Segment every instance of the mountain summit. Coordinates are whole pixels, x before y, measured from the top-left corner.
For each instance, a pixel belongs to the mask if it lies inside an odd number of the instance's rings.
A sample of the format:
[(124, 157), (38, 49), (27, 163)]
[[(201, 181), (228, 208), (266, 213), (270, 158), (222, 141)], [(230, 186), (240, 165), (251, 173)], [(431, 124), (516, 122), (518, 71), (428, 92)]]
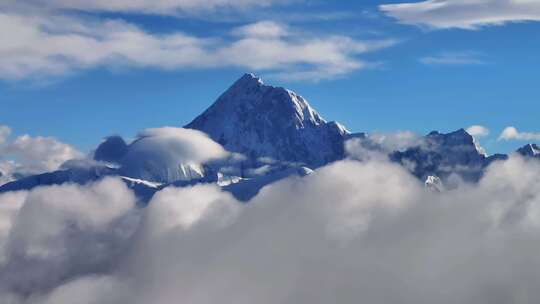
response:
[(229, 151), (241, 153), (251, 160), (255, 161), (261, 158), (270, 158), (274, 160), (306, 164), (312, 167), (317, 167), (332, 161), (340, 159), (344, 156), (343, 141), (351, 135), (343, 126), (336, 122), (327, 122), (311, 107), (305, 99), (293, 92), (284, 88), (265, 85), (261, 79), (251, 74), (245, 74), (217, 99), (214, 104), (185, 127), (202, 131), (209, 135), (212, 139), (224, 146)]
[(539, 145), (533, 144), (528, 144), (518, 149), (517, 152), (523, 156), (527, 157), (531, 157), (540, 158), (540, 147), (537, 146)]

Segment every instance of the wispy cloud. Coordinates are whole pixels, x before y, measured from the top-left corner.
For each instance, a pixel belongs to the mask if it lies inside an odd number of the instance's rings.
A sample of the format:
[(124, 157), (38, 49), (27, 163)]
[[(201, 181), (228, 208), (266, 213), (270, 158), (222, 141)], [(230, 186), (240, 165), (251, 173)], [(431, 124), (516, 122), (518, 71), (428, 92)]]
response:
[(540, 132), (522, 132), (518, 131), (518, 129), (512, 126), (509, 126), (504, 129), (500, 135), (498, 139), (501, 140), (507, 140), (505, 141), (514, 140), (540, 140)]
[(427, 1), (380, 5), (379, 9), (387, 15), (398, 20), (400, 23), (423, 26), (436, 29), (458, 28), (472, 30), (485, 26), (494, 25), (501, 25), (510, 22), (533, 21), (540, 21), (540, 2), (535, 0), (427, 0)]
[[(274, 4), (287, 2), (287, 0), (139, 0), (135, 1), (131, 0), (116, 0), (112, 1), (102, 0), (29, 0), (24, 3), (24, 7), (34, 7), (42, 9), (55, 10), (70, 10), (95, 12), (111, 12), (134, 13), (169, 15), (198, 12), (205, 12), (219, 10), (246, 10), (259, 7), (266, 7)], [(6, 0), (4, 6), (15, 6), (22, 7), (21, 2), (16, 0)]]
[(291, 28), (284, 24), (270, 21), (255, 22), (232, 30), (229, 34), (218, 36), (198, 36), (179, 31), (165, 34), (151, 33), (137, 25), (118, 19), (81, 18), (59, 13), (33, 14), (28, 15), (17, 12), (0, 12), (0, 36), (2, 40), (0, 47), (0, 79), (15, 80), (67, 74), (74, 71), (98, 67), (110, 67), (121, 66), (170, 70), (197, 68), (239, 67), (247, 70), (266, 71), (298, 78), (314, 80), (329, 78), (349, 73), (367, 66), (357, 55), (393, 45), (395, 40), (364, 41), (343, 35), (327, 35), (319, 33), (311, 33)]
[(432, 56), (428, 56), (420, 58), (420, 62), (427, 65), (480, 65), (486, 63), (482, 60), (479, 52), (469, 51), (462, 51), (460, 52), (443, 52)]

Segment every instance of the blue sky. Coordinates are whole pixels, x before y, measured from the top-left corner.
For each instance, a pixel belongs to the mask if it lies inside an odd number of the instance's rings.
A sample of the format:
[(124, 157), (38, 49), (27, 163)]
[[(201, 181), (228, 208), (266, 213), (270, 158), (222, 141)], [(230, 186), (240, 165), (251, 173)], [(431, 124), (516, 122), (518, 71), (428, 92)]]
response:
[[(27, 0), (0, 4), (0, 55), (0, 105), (0, 125), (10, 126), (13, 137), (25, 134), (54, 137), (83, 151), (90, 151), (107, 135), (118, 134), (131, 138), (140, 130), (151, 127), (184, 125), (205, 109), (244, 72), (252, 72), (263, 78), (266, 83), (290, 88), (306, 98), (326, 119), (340, 121), (352, 131), (383, 132), (409, 130), (423, 134), (433, 130), (448, 131), (480, 124), (490, 130), (489, 135), (480, 137), (481, 144), (491, 153), (511, 151), (527, 142), (540, 142), (538, 119), (540, 112), (540, 41), (537, 37), (540, 30), (540, 5), (529, 1), (483, 0), (474, 2), (459, 0), (408, 1), (408, 6), (394, 5), (408, 0), (394, 1), (250, 1), (142, 1), (135, 8), (126, 0), (111, 1), (112, 5), (101, 1)], [(518, 133), (498, 141), (501, 131), (509, 126), (517, 127)]]

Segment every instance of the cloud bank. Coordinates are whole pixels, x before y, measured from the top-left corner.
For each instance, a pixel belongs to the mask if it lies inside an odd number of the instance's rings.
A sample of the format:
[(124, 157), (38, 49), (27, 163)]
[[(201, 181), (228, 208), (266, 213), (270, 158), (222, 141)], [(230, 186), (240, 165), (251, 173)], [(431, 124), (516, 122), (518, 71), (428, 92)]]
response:
[(532, 0), (428, 0), (426, 1), (379, 5), (379, 9), (388, 16), (397, 19), (400, 23), (423, 26), (436, 29), (460, 28), (461, 29), (474, 30), (486, 26), (502, 25), (511, 22), (540, 21), (540, 2)]
[(540, 237), (540, 164), (512, 156), (509, 161), (492, 163), (480, 183), (441, 193), (429, 192), (400, 166), (379, 160), (364, 162), (345, 160), (329, 165), (303, 178), (290, 178), (266, 187), (247, 204), (242, 204), (213, 184), (183, 188), (169, 187), (157, 193), (146, 209), (135, 209), (133, 196), (123, 183), (114, 178), (83, 186), (63, 185), (0, 195), (0, 240), (2, 256), (0, 267), (0, 297), (16, 304), (69, 303), (181, 303), (356, 303), (360, 301), (370, 303), (531, 303), (540, 296), (537, 286), (540, 278), (536, 265), (540, 260), (537, 254)]

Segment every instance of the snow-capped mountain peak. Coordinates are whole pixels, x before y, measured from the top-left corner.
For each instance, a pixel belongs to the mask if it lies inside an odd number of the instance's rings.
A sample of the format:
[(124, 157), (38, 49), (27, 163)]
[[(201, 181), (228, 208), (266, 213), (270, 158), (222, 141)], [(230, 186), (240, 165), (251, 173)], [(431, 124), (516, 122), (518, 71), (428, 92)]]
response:
[(281, 161), (301, 163), (314, 167), (320, 166), (343, 157), (343, 142), (349, 133), (344, 127), (335, 122), (328, 122), (317, 113), (304, 98), (291, 91), (284, 88), (265, 85), (261, 79), (251, 74), (245, 74), (217, 99), (207, 110), (186, 126), (186, 128), (196, 129), (204, 132), (231, 152), (237, 152), (245, 155), (250, 159), (255, 160), (261, 157), (268, 157)]
[(540, 148), (538, 145), (534, 144), (528, 144), (522, 147), (517, 150), (518, 153), (524, 156), (533, 157), (540, 157)]

